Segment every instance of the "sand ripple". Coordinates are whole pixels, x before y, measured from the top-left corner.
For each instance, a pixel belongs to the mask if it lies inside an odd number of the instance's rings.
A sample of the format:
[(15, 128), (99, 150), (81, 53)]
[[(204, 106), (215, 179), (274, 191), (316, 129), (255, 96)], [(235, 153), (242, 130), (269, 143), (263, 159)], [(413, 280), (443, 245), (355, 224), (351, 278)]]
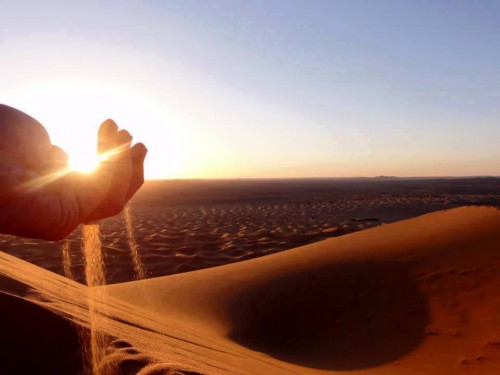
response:
[[(447, 189), (434, 189), (430, 191), (382, 189), (374, 190), (368, 186), (362, 191), (341, 191), (333, 189), (328, 194), (323, 191), (303, 192), (299, 194), (277, 194), (273, 197), (263, 199), (256, 193), (250, 198), (220, 202), (215, 199), (198, 200), (176, 204), (167, 198), (161, 200), (150, 191), (146, 190), (134, 200), (132, 219), (140, 255), (148, 278), (190, 271), (241, 261), (282, 251), (310, 243), (407, 218), (432, 211), (470, 204), (500, 204), (500, 195), (487, 191), (467, 194)], [(103, 249), (106, 262), (106, 277), (109, 283), (134, 280), (134, 267), (127, 241), (124, 219), (121, 215), (103, 221), (101, 226)], [(1, 250), (63, 275), (61, 253), (62, 243), (22, 239), (4, 235), (0, 239)], [(80, 246), (81, 230), (77, 229), (68, 239), (71, 253), (71, 270), (78, 281), (83, 281), (83, 260)]]

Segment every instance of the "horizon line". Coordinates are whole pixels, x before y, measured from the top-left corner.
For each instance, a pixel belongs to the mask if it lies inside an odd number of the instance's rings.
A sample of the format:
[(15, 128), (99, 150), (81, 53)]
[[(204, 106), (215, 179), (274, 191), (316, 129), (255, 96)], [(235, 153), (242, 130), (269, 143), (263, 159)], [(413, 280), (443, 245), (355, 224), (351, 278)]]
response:
[(189, 178), (146, 178), (145, 181), (175, 181), (206, 180), (218, 180), (222, 181), (239, 180), (303, 180), (336, 179), (345, 179), (343, 180), (352, 179), (369, 179), (388, 180), (392, 179), (407, 180), (411, 179), (415, 180), (424, 179), (463, 179), (486, 178), (493, 178), (495, 179), (500, 178), (500, 176), (490, 175), (475, 175), (453, 176), (407, 176), (403, 177), (397, 176), (389, 176), (381, 175), (379, 176), (367, 176), (345, 177), (215, 177), (211, 178), (205, 177), (195, 178), (197, 177)]

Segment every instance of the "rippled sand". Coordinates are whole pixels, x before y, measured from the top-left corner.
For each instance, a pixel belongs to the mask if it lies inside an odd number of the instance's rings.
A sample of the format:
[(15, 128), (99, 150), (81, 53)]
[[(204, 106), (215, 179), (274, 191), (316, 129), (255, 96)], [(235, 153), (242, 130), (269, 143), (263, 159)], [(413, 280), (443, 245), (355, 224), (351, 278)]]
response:
[[(148, 277), (174, 274), (226, 264), (271, 254), (329, 238), (405, 219), (429, 212), (465, 205), (500, 205), (499, 179), (433, 180), (395, 180), (373, 179), (345, 180), (319, 180), (156, 181), (147, 182), (132, 203), (132, 220), (140, 255)], [(106, 277), (108, 284), (134, 280), (134, 267), (127, 239), (124, 218), (120, 216), (102, 221), (101, 226), (103, 247), (106, 263)], [(22, 239), (10, 236), (0, 236), (0, 246), (3, 251), (60, 274), (64, 274), (62, 256), (63, 242), (51, 242)], [(81, 230), (77, 230), (68, 238), (71, 261), (71, 270), (78, 282), (83, 280), (83, 259), (81, 249)]]

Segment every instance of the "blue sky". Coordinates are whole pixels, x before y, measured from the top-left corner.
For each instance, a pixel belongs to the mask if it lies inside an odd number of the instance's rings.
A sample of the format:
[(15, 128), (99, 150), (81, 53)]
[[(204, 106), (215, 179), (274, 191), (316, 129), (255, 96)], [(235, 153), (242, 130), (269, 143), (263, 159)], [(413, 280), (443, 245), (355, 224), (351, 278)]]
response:
[(452, 175), (499, 175), (500, 103), (500, 44), (496, 41), (500, 22), (500, 3), (492, 1), (463, 2), (381, 1), (215, 1), (1, 2), (0, 26), (0, 100), (34, 115), (47, 127), (53, 139), (72, 153), (91, 148), (99, 121), (111, 116), (150, 148), (146, 172), (149, 178), (271, 177), (324, 177), (389, 175), (412, 176)]

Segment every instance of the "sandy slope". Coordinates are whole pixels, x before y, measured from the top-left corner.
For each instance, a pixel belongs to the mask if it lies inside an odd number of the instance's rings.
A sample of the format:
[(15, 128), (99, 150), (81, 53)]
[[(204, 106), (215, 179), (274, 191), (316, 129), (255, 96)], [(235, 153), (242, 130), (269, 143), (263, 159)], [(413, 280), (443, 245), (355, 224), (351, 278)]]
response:
[[(97, 320), (93, 324), (111, 336), (122, 340), (110, 346), (104, 367), (124, 374), (126, 369), (158, 375), (173, 366), (203, 373), (280, 374), (292, 373), (307, 374), (339, 372), (358, 374), (500, 374), (500, 211), (492, 208), (460, 208), (427, 215), (409, 220), (323, 241), (266, 257), (201, 271), (109, 286), (100, 289), (105, 295), (102, 308), (110, 318)], [(7, 255), (0, 254), (2, 322), (0, 346), (1, 366), (47, 369), (50, 365), (52, 373), (67, 373), (78, 366), (78, 343), (76, 331), (63, 316), (85, 325), (89, 323), (86, 311), (87, 288)]]

